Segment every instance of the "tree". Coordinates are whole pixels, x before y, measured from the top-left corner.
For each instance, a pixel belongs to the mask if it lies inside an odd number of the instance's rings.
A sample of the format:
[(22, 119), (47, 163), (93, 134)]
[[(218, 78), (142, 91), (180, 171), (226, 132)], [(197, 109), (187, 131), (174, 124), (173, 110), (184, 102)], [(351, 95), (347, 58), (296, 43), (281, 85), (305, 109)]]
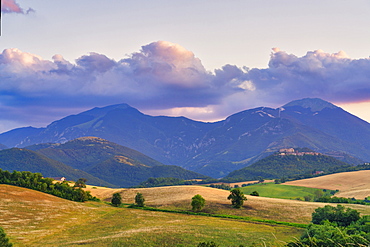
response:
[(323, 190), (319, 189), (318, 189), (314, 191), (314, 196), (315, 200), (317, 200), (324, 196), (324, 194)]
[(195, 211), (200, 211), (205, 205), (205, 199), (200, 195), (199, 194), (195, 195), (192, 199), (191, 206), (192, 204), (192, 210)]
[(79, 178), (75, 183), (74, 187), (85, 188), (86, 188), (86, 185), (87, 179), (83, 178)]
[(135, 197), (135, 201), (136, 205), (140, 207), (144, 207), (145, 206), (144, 201), (145, 203), (145, 199), (143, 195), (141, 194), (143, 193), (137, 193)]
[(297, 241), (288, 243), (287, 247), (327, 247), (350, 246), (370, 246), (370, 231), (369, 218), (366, 216), (360, 217), (359, 213), (355, 210), (338, 205), (336, 208), (328, 205), (322, 208), (317, 208), (313, 214), (312, 212), (312, 224), (308, 225), (306, 230)]
[(234, 208), (240, 208), (242, 207), (245, 200), (247, 200), (243, 193), (239, 188), (235, 188), (230, 191), (230, 194), (227, 199), (231, 201)]
[(117, 207), (121, 205), (122, 203), (122, 199), (120, 193), (114, 193), (111, 201), (112, 205)]
[(304, 198), (305, 201), (312, 201), (313, 197), (312, 199), (312, 195), (305, 195)]
[(12, 243), (9, 243), (9, 238), (7, 237), (5, 232), (3, 228), (1, 226), (0, 228), (0, 246), (3, 247), (11, 247), (13, 246)]
[(287, 247), (327, 247), (350, 246), (369, 246), (369, 237), (365, 234), (358, 233), (360, 232), (353, 233), (347, 228), (343, 227), (339, 227), (331, 224), (331, 223), (327, 221), (322, 225), (310, 224), (302, 235), (298, 241), (288, 243)]
[(339, 226), (344, 226), (344, 227), (348, 226), (353, 222), (354, 222), (358, 221), (361, 217), (360, 218), (360, 213), (356, 210), (349, 208), (347, 208), (341, 205), (337, 205), (337, 207), (329, 206), (331, 205), (326, 205), (325, 207), (321, 208), (317, 208), (312, 214), (312, 223), (317, 224), (321, 224), (325, 221), (328, 221), (332, 223), (336, 223)]
[(256, 191), (254, 191), (249, 195), (254, 196), (259, 196), (259, 193)]

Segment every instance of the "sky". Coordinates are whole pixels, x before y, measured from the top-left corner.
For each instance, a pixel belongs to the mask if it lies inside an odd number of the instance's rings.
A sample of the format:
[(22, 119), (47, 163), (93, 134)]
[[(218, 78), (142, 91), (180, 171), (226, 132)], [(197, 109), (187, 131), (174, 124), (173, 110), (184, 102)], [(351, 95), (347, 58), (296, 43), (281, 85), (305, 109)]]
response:
[(180, 0), (176, 1), (154, 0), (110, 0), (106, 1), (88, 0), (47, 0), (2, 0), (2, 23), (0, 41), (0, 125), (0, 133), (14, 128), (28, 126), (43, 127), (63, 117), (96, 107), (126, 103), (149, 115), (185, 116), (194, 120), (216, 121), (243, 110), (263, 106), (277, 108), (293, 100), (310, 97), (326, 99), (370, 123), (370, 0), (231, 0)]

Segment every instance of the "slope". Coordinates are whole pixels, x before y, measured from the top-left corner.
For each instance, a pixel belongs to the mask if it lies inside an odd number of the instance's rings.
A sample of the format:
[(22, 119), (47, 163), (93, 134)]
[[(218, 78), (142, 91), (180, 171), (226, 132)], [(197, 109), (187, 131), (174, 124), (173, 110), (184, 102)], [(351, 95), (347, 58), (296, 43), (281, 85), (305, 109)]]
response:
[(319, 152), (327, 154), (332, 154), (353, 164), (358, 164), (370, 160), (370, 124), (334, 105), (321, 99), (312, 99), (308, 98), (291, 102), (281, 107), (275, 109), (266, 107), (261, 107), (240, 112), (232, 115), (222, 121), (214, 123), (206, 123), (195, 121), (182, 117), (167, 117), (163, 116), (155, 117), (144, 114), (126, 104), (114, 105), (101, 108), (95, 108), (76, 115), (68, 116), (52, 123), (40, 132), (34, 134), (22, 139), (23, 135), (16, 135), (20, 130), (0, 134), (0, 144), (3, 137), (14, 136), (14, 142), (19, 146), (50, 142), (62, 143), (82, 136), (96, 136), (136, 150), (166, 165), (176, 165), (214, 177), (223, 177), (232, 171), (247, 166), (260, 159), (282, 148), (295, 147), (307, 147)]
[(206, 176), (190, 171), (188, 171), (181, 167), (165, 165), (137, 151), (97, 137), (81, 137), (62, 144), (40, 144), (27, 147), (36, 151), (48, 157), (59, 161), (78, 169), (84, 170), (90, 174), (113, 184), (118, 187), (128, 187), (137, 185), (151, 177), (173, 177), (185, 179), (206, 178)]
[(370, 179), (369, 181), (370, 174), (370, 170), (361, 170), (363, 171), (358, 171), (339, 173), (322, 176), (313, 178), (291, 181), (284, 183), (290, 185), (301, 186), (313, 188), (329, 189), (334, 190), (339, 190), (339, 192), (335, 194), (335, 196), (349, 198), (353, 197), (357, 199), (363, 200), (365, 198), (370, 196)]
[(348, 164), (332, 157), (320, 154), (317, 155), (313, 154), (291, 155), (283, 155), (280, 153), (276, 153), (260, 160), (247, 167), (231, 172), (225, 179), (235, 180), (235, 181), (252, 180), (258, 177), (274, 179), (274, 178), (293, 177), (304, 174), (311, 174), (316, 171), (328, 172), (337, 167), (349, 166)]
[(43, 246), (120, 246), (197, 246), (199, 242), (208, 242), (213, 241), (223, 246), (238, 246), (245, 243), (254, 242), (259, 245), (267, 244), (272, 246), (278, 243), (275, 237), (280, 241), (288, 241), (300, 235), (301, 229), (283, 226), (276, 226), (267, 224), (238, 221), (236, 226), (236, 221), (231, 219), (222, 219), (200, 216), (146, 211), (134, 209), (112, 207), (103, 203), (75, 203), (35, 191), (7, 185), (0, 185), (0, 206), (2, 213), (0, 223), (15, 246), (30, 246), (34, 247)]
[[(206, 200), (206, 205), (203, 212), (222, 214), (236, 215), (252, 217), (263, 219), (269, 219), (278, 221), (302, 223), (309, 223), (311, 219), (311, 215), (314, 210), (319, 207), (324, 207), (324, 203), (311, 202), (261, 197), (247, 196), (247, 200), (241, 210), (232, 208), (230, 201), (226, 199), (230, 193), (229, 191), (208, 187), (198, 186), (182, 186), (173, 186), (150, 188), (124, 189), (120, 190), (116, 189), (100, 188), (90, 189), (92, 195), (107, 201), (110, 201), (113, 193), (120, 193), (124, 203), (134, 203), (136, 193), (142, 193), (145, 199), (146, 205), (158, 208), (184, 210), (191, 210), (191, 199), (194, 195), (199, 194)], [(362, 205), (347, 205), (358, 210), (364, 214), (370, 214), (370, 207)]]
[(14, 170), (21, 171), (28, 171), (36, 173), (40, 173), (46, 177), (60, 177), (64, 176), (69, 180), (75, 181), (80, 178), (86, 178), (89, 184), (93, 184), (107, 186), (113, 186), (111, 184), (83, 171), (75, 169), (62, 163), (58, 161), (53, 160), (43, 155), (27, 149), (12, 148), (10, 149), (0, 150), (0, 169), (12, 171)]

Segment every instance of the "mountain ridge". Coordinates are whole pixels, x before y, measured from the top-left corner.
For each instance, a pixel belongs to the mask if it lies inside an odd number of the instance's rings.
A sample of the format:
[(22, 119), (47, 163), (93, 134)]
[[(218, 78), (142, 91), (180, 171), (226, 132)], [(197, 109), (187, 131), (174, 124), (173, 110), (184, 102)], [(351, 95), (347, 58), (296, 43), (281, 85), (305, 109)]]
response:
[(255, 161), (285, 147), (306, 147), (322, 153), (331, 153), (342, 154), (347, 157), (349, 162), (358, 164), (359, 161), (370, 161), (370, 124), (363, 120), (326, 101), (315, 98), (308, 98), (290, 102), (278, 108), (260, 107), (239, 112), (231, 115), (224, 120), (212, 123), (201, 122), (182, 117), (153, 116), (147, 115), (126, 104), (121, 104), (93, 109), (55, 121), (44, 129), (26, 137), (21, 136), (17, 139), (17, 130), (0, 134), (0, 142), (13, 135), (19, 147), (40, 143), (53, 142), (63, 143), (84, 136), (96, 136), (116, 143), (138, 151), (166, 165), (175, 165), (213, 177), (223, 177), (232, 171), (249, 165)]
[(165, 176), (186, 179), (202, 179), (207, 177), (192, 171), (188, 171), (178, 166), (173, 166), (165, 165), (137, 151), (106, 140), (98, 137), (81, 137), (62, 144), (38, 144), (26, 147), (27, 148), (56, 161), (67, 165), (75, 169), (78, 169), (102, 180), (107, 181), (117, 187), (128, 187), (135, 186), (146, 180), (150, 177), (158, 177)]

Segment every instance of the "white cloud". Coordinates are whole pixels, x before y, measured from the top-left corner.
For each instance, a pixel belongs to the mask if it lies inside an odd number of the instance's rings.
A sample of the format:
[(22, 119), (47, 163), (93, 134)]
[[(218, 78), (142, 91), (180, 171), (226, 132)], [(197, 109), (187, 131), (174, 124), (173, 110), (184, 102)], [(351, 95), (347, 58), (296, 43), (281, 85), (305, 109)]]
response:
[(4, 113), (0, 118), (7, 121), (27, 121), (31, 124), (52, 121), (68, 112), (73, 113), (93, 107), (121, 103), (127, 103), (142, 110), (172, 115), (181, 114), (198, 119), (215, 120), (248, 108), (260, 106), (279, 106), (293, 100), (306, 97), (317, 97), (334, 102), (345, 102), (370, 101), (370, 59), (350, 59), (343, 51), (332, 54), (319, 50), (309, 52), (304, 56), (298, 57), (275, 48), (271, 56), (268, 68), (262, 69), (226, 65), (212, 72), (206, 71), (201, 62), (194, 54), (179, 45), (163, 41), (159, 41), (143, 46), (140, 50), (118, 61), (113, 60), (102, 54), (92, 53), (80, 57), (74, 62), (67, 61), (62, 55), (54, 55), (51, 61), (43, 59), (39, 56), (15, 49), (5, 49), (0, 55), (0, 108)]

